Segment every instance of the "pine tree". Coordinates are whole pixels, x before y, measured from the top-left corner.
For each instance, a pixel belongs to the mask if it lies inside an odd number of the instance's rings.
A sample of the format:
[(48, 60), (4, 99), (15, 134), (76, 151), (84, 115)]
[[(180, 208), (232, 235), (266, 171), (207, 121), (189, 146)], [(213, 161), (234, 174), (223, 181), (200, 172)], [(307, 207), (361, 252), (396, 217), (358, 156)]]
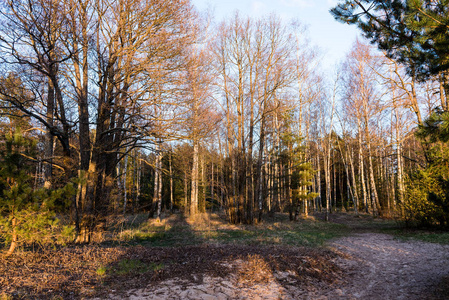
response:
[[(289, 130), (282, 135), (282, 143), (285, 147), (282, 152), (281, 155), (287, 163), (287, 169), (289, 169), (291, 175), (291, 179), (288, 180), (292, 194), (289, 205), (288, 203), (290, 219), (293, 220), (293, 210), (295, 211), (294, 220), (297, 220), (302, 208), (305, 216), (307, 217), (308, 213), (308, 201), (318, 196), (318, 194), (310, 191), (309, 187), (313, 185), (312, 181), (315, 171), (310, 162), (306, 161), (305, 147), (303, 144), (303, 138), (295, 134)], [(287, 128), (291, 123), (291, 116), (286, 116), (286, 120)]]
[(449, 26), (449, 0), (443, 0), (434, 1), (428, 0), (409, 0), (405, 1), (397, 0), (344, 0), (330, 11), (336, 20), (350, 24), (356, 24), (362, 31), (365, 37), (380, 49), (385, 51), (389, 57), (404, 64), (407, 68), (411, 76), (425, 80), (433, 76), (443, 76), (446, 94), (449, 92), (449, 86), (447, 80), (449, 68), (449, 35), (447, 34)]
[[(59, 221), (55, 216), (54, 207), (56, 201), (66, 199), (73, 194), (73, 188), (71, 183), (64, 188), (52, 191), (43, 188), (37, 189), (32, 188), (32, 178), (29, 173), (35, 149), (36, 143), (33, 139), (25, 137), (18, 129), (5, 135), (0, 152), (0, 188), (2, 191), (0, 198), (0, 236), (4, 243), (10, 247), (5, 256), (11, 255), (18, 245), (25, 244), (29, 244), (33, 243), (42, 245), (48, 241), (52, 241), (59, 229)], [(64, 230), (68, 231), (68, 227)]]
[(408, 196), (405, 202), (405, 208), (408, 220), (417, 221), (423, 225), (432, 225), (436, 223), (442, 226), (449, 225), (449, 112), (444, 112), (440, 110), (435, 110), (419, 129), (416, 135), (423, 140), (427, 145), (426, 155), (428, 163), (425, 169), (415, 172), (410, 179), (407, 190)]

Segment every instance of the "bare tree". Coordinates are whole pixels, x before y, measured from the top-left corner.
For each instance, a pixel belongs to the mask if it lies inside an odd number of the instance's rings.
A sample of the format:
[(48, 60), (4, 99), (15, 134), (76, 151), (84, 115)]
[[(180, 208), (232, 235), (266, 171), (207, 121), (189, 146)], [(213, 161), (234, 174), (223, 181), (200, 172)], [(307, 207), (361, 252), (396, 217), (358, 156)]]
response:
[[(372, 134), (370, 128), (374, 117), (379, 115), (383, 111), (384, 107), (382, 103), (382, 95), (376, 87), (377, 72), (374, 71), (380, 61), (371, 54), (370, 47), (356, 40), (353, 50), (348, 56), (345, 67), (346, 76), (344, 81), (345, 87), (345, 108), (349, 114), (356, 118), (358, 141), (359, 139), (359, 175), (361, 183), (363, 197), (366, 210), (371, 205), (374, 215), (380, 214), (380, 204), (376, 182), (374, 168), (372, 143), (371, 138)], [(368, 180), (366, 183), (369, 188), (365, 188), (365, 181), (363, 151), (364, 147), (366, 149), (368, 169), (366, 176)], [(367, 203), (369, 198), (372, 203)]]

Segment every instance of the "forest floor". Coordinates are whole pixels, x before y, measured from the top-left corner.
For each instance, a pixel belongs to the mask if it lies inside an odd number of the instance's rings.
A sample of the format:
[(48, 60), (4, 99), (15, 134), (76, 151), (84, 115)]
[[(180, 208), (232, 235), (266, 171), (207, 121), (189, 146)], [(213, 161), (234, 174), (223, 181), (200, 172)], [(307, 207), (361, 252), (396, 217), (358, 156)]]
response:
[[(19, 252), (6, 260), (0, 261), (0, 299), (151, 299), (425, 299), (449, 299), (449, 245), (444, 245), (403, 238), (409, 234), (401, 234), (401, 238), (396, 237), (398, 225), (394, 222), (363, 216), (340, 214), (331, 214), (329, 223), (320, 222), (321, 214), (291, 225), (288, 221), (274, 219), (264, 224), (240, 227), (227, 224), (218, 218), (207, 218), (200, 221), (188, 222), (179, 217), (171, 217), (142, 234), (142, 227), (136, 232), (131, 227), (118, 233), (129, 238), (126, 244), (107, 243), (40, 251)], [(312, 239), (317, 236), (324, 239)], [(411, 233), (412, 238), (418, 234)]]

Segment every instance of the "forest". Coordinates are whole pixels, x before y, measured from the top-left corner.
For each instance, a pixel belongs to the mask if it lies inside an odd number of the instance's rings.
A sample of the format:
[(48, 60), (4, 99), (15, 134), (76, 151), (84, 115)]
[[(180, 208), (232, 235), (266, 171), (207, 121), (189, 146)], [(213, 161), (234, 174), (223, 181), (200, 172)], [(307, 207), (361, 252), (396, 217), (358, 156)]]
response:
[(188, 0), (165, 1), (52, 0), (10, 1), (1, 2), (0, 30), (1, 172), (0, 235), (10, 254), (16, 246), (52, 239), (52, 235), (78, 242), (91, 242), (119, 216), (146, 212), (150, 219), (177, 212), (192, 215), (207, 212), (222, 212), (231, 224), (257, 224), (266, 216), (279, 212), (287, 212), (292, 222), (319, 210), (327, 215), (341, 210), (399, 219), (411, 226), (447, 226), (449, 214), (448, 143), (449, 137), (448, 4), (444, 1), (344, 1), (330, 11), (338, 21), (358, 25), (365, 38), (355, 41), (345, 59), (331, 75), (322, 73), (319, 53), (310, 46), (305, 28), (298, 22), (286, 22), (274, 14), (261, 18), (242, 17), (238, 12), (217, 24), (208, 13), (199, 12)]
[(344, 213), (356, 216), (392, 220), (410, 228), (448, 229), (449, 217), (449, 0), (341, 0), (330, 12), (337, 21), (357, 26), (363, 36), (355, 41), (343, 61), (330, 72), (322, 66), (322, 54), (312, 46), (306, 27), (299, 21), (287, 21), (274, 14), (259, 18), (247, 17), (238, 12), (219, 22), (208, 12), (198, 11), (189, 0), (1, 0), (0, 8), (0, 249), (6, 258), (19, 250), (89, 244), (103, 242), (127, 220), (138, 218), (162, 224), (173, 215), (189, 218), (218, 216), (229, 225), (261, 226), (268, 220), (284, 214), (287, 223), (298, 224), (316, 215), (327, 221), (334, 215)]

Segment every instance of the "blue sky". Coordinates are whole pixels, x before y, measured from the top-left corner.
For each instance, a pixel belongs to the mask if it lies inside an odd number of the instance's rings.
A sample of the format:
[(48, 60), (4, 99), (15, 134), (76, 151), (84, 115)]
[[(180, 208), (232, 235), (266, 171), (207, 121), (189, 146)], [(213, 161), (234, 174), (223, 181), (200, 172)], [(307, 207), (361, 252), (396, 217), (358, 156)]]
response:
[(337, 4), (339, 0), (192, 0), (192, 3), (200, 10), (204, 10), (208, 8), (212, 8), (217, 21), (227, 17), (232, 16), (234, 11), (238, 10), (244, 15), (255, 17), (259, 17), (274, 12), (287, 21), (291, 19), (297, 19), (303, 24), (308, 26), (308, 34), (311, 42), (322, 50), (323, 60), (324, 67), (329, 68), (341, 61), (350, 49), (359, 32), (357, 28), (353, 25), (342, 24), (338, 22), (330, 15), (329, 10)]

